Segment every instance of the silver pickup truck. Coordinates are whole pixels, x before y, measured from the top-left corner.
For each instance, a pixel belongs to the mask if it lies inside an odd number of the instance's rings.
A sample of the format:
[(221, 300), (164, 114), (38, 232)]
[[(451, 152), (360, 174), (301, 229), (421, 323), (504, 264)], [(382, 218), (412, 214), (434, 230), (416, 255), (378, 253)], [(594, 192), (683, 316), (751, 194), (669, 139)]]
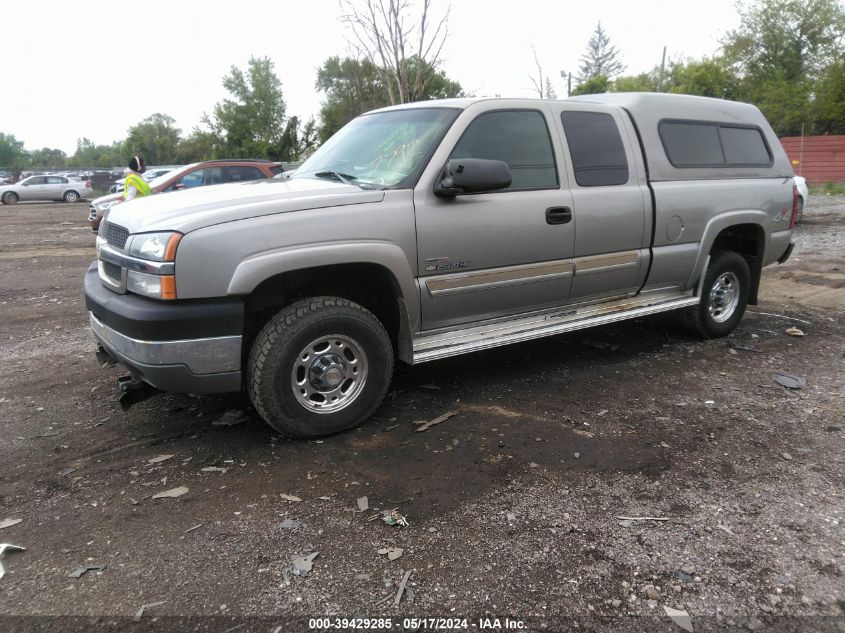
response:
[(729, 334), (756, 299), (762, 267), (789, 258), (797, 208), (792, 168), (776, 136), (758, 109), (743, 103), (667, 94), (609, 94), (563, 100), (460, 99), (408, 104), (367, 113), (350, 122), (291, 175), (240, 185), (225, 185), (139, 199), (110, 209), (97, 238), (97, 259), (85, 277), (86, 302), (101, 358), (111, 357), (131, 370), (123, 385), (126, 399), (140, 399), (154, 390), (200, 393), (247, 391), (260, 415), (279, 432), (301, 438), (334, 433), (361, 423), (379, 406), (389, 386), (395, 359), (414, 364), (661, 312), (675, 311), (698, 336), (713, 337)]

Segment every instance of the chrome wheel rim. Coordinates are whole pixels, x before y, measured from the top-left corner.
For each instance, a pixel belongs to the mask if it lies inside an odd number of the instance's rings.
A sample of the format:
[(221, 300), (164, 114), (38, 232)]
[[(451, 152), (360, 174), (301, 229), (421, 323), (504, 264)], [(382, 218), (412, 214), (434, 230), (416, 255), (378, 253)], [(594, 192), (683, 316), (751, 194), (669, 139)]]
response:
[(735, 273), (731, 272), (725, 272), (718, 276), (710, 290), (708, 310), (710, 315), (714, 322), (718, 323), (722, 323), (728, 320), (735, 312), (740, 300), (740, 287), (739, 280)]
[(78, 200), (79, 196), (74, 192), (69, 192), (65, 195), (65, 199), (70, 202), (75, 202)]
[(298, 403), (310, 412), (324, 414), (337, 412), (351, 405), (359, 396), (365, 385), (368, 373), (368, 361), (361, 345), (351, 337), (344, 335), (328, 335), (316, 339), (304, 347), (296, 358), (291, 375), (291, 387)]

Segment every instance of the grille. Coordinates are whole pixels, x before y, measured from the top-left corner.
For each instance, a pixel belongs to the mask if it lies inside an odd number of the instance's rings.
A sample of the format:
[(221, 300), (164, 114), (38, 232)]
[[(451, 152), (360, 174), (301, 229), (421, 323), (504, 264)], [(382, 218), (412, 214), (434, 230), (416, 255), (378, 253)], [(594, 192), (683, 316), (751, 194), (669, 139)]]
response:
[(105, 229), (105, 236), (107, 244), (115, 248), (123, 249), (129, 236), (129, 231), (124, 227), (107, 222)]
[(115, 264), (108, 262), (102, 261), (103, 270), (107, 276), (116, 281), (120, 281), (122, 272), (121, 267)]

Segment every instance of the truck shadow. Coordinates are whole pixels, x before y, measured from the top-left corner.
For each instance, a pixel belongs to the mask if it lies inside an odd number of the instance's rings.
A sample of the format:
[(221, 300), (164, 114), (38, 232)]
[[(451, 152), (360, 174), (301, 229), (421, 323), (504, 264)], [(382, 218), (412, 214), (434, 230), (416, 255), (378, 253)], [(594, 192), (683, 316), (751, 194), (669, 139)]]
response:
[[(396, 507), (419, 518), (469, 503), (518, 477), (538, 475), (557, 478), (561, 485), (583, 473), (638, 473), (652, 478), (673, 467), (673, 458), (656, 437), (651, 413), (637, 404), (645, 401), (643, 362), (660, 363), (659, 355), (681, 334), (659, 319), (648, 319), (498, 349), (415, 367), (399, 367), (388, 397), (372, 419), (360, 428), (317, 441), (292, 441), (279, 437), (255, 415), (246, 398), (165, 396), (142, 403), (128, 413), (129, 430), (148, 452), (191, 454), (194, 472), (205, 466), (227, 467), (226, 486), (243, 497), (286, 493), (302, 497), (348, 497), (353, 505), (355, 497), (366, 494), (372, 507)], [(246, 411), (251, 419), (230, 427), (212, 424), (233, 407)], [(455, 416), (420, 433), (416, 422), (429, 421), (449, 411)], [(110, 455), (110, 469), (119, 468), (124, 457)], [(85, 461), (96, 462), (96, 454)]]

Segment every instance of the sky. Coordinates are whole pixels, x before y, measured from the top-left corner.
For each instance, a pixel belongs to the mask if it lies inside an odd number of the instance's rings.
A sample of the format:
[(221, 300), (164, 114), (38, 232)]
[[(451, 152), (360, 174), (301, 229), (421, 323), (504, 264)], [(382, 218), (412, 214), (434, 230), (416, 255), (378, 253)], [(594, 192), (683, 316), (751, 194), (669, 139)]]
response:
[[(4, 3), (0, 58), (3, 62), (0, 102), (0, 132), (12, 134), (30, 150), (51, 146), (72, 155), (81, 136), (103, 145), (126, 137), (127, 129), (156, 111), (173, 117), (186, 135), (215, 104), (227, 96), (221, 80), (233, 65), (245, 68), (250, 56), (270, 56), (281, 81), (288, 115), (317, 118), (323, 95), (314, 88), (317, 70), (329, 56), (354, 54), (337, 0), (149, 0), (137, 3), (97, 0), (45, 1)], [(567, 94), (561, 71), (577, 73), (578, 62), (599, 20), (627, 66), (625, 74), (643, 73), (658, 65), (665, 45), (668, 59), (698, 58), (718, 52), (720, 38), (740, 22), (733, 0), (589, 0), (452, 0), (442, 67), (449, 77), (459, 82), (468, 93), (479, 96), (536, 97), (531, 78), (538, 76), (532, 48), (560, 98)], [(432, 14), (441, 15), (451, 4), (446, 0), (432, 0)]]

